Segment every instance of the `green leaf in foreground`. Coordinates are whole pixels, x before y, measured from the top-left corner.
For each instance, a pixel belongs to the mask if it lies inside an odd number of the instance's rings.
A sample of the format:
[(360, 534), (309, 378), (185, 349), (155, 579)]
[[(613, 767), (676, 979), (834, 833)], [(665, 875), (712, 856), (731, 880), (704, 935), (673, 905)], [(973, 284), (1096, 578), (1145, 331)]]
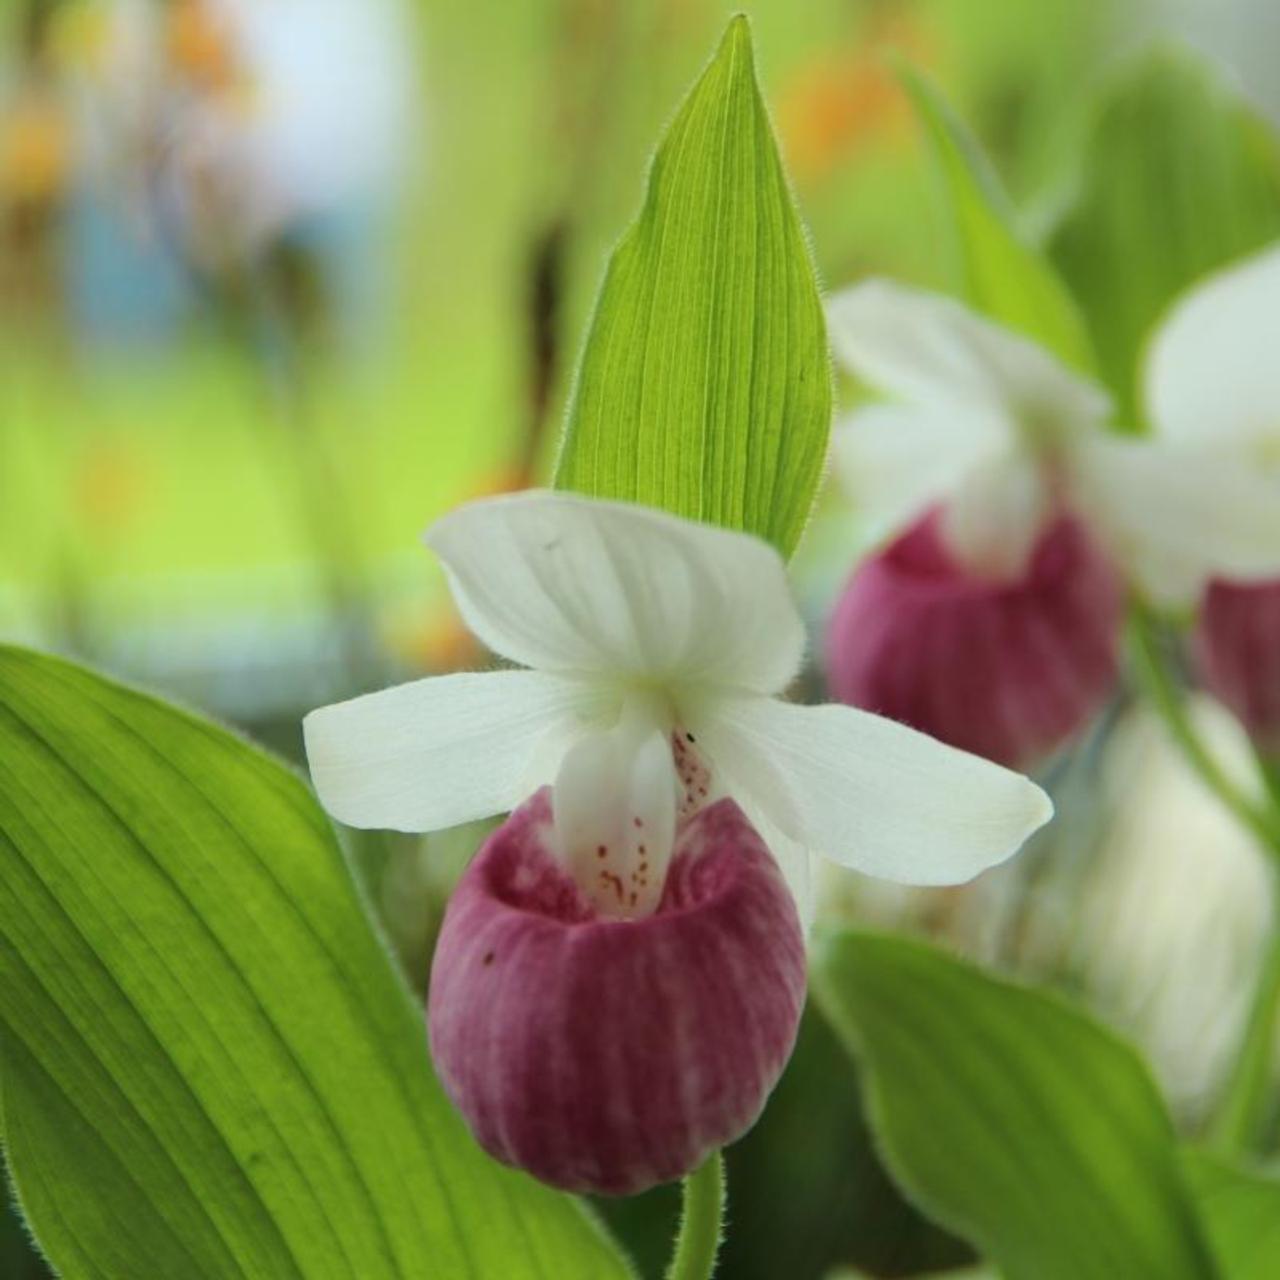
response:
[(789, 555), (803, 530), (824, 466), (831, 415), (831, 381), (823, 315), (811, 260), (757, 84), (748, 23), (734, 18), (719, 50), (681, 108), (655, 155), (643, 212), (613, 253), (591, 325), (572, 400), (555, 485), (600, 497), (641, 502), (684, 516), (759, 534)]
[[(917, 1280), (1001, 1280), (997, 1273), (982, 1266), (942, 1272), (931, 1272), (919, 1275)], [(843, 1269), (829, 1274), (825, 1280), (874, 1280), (874, 1278), (859, 1270)]]
[(862, 1063), (873, 1125), (893, 1174), (927, 1212), (974, 1243), (1008, 1280), (1210, 1280), (1215, 1274), (1179, 1164), (1172, 1128), (1148, 1074), (1130, 1048), (1058, 998), (1001, 981), (916, 941), (847, 932), (824, 939), (815, 960), (815, 991), (826, 1015)]
[(1188, 1176), (1211, 1244), (1217, 1257), (1222, 1275), (1229, 1280), (1273, 1280), (1280, 1275), (1280, 1180), (1260, 1174), (1239, 1171), (1212, 1157), (1190, 1150), (1185, 1157)]
[(431, 1075), (423, 1022), (370, 926), (332, 833), (309, 793), (291, 773), (225, 731), (62, 661), (0, 646), (0, 1025), (5, 1129), (14, 1183), (40, 1243), (64, 1276), (132, 1280), (144, 1277), (289, 1278), (620, 1277), (628, 1270), (577, 1204), (495, 1165), (474, 1146)]
[[(29, 1234), (19, 1217), (17, 1207), (8, 1202), (8, 1180), (5, 1176), (3, 1193), (7, 1202), (0, 1206), (0, 1275), (6, 1280), (46, 1280), (48, 1274), (30, 1242)], [(5, 1173), (0, 1162), (0, 1176)]]
[(1083, 154), (1080, 188), (1076, 202), (1054, 237), (1052, 251), (1056, 262), (1082, 304), (1095, 337), (1103, 376), (1118, 396), (1128, 423), (1136, 425), (1139, 408), (1137, 382), (1143, 345), (1169, 302), (1203, 274), (1280, 236), (1280, 141), (1273, 130), (1192, 54), (1161, 49), (1138, 61), (1101, 101)]
[(972, 307), (1004, 326), (1033, 339), (1079, 370), (1091, 372), (1095, 364), (1088, 332), (1077, 304), (1053, 267), (1019, 227), (1014, 210), (984, 155), (933, 84), (918, 72), (904, 65), (899, 73), (931, 142), (946, 199), (961, 297)]

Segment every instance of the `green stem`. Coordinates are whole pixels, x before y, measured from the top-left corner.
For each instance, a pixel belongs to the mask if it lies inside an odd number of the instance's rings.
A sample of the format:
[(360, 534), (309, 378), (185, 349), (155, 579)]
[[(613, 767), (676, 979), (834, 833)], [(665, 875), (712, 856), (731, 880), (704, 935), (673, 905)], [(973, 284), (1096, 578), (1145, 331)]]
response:
[[(1158, 624), (1148, 608), (1138, 602), (1131, 611), (1130, 640), (1135, 672), (1145, 693), (1199, 778), (1258, 840), (1272, 862), (1272, 890), (1276, 919), (1280, 922), (1280, 799), (1271, 776), (1263, 798), (1256, 802), (1227, 777), (1198, 734), (1188, 714), (1182, 690), (1161, 647)], [(1261, 963), (1243, 1036), (1208, 1135), (1211, 1147), (1224, 1156), (1236, 1157), (1257, 1146), (1268, 1119), (1277, 1030), (1280, 1025), (1280, 924), (1274, 925)]]
[(1280, 759), (1271, 753), (1260, 750), (1257, 753), (1257, 760), (1262, 773), (1273, 808), (1280, 812)]
[(1181, 688), (1162, 654), (1155, 620), (1144, 605), (1135, 605), (1131, 614), (1130, 630), (1131, 650), (1135, 671), (1147, 698), (1160, 715), (1188, 762), (1205, 784), (1262, 843), (1271, 859), (1280, 867), (1280, 806), (1269, 803), (1256, 803), (1228, 778), (1201, 740), (1188, 714)]
[(1276, 930), (1270, 937), (1239, 1052), (1225, 1087), (1221, 1103), (1209, 1133), (1210, 1146), (1224, 1156), (1236, 1156), (1251, 1149), (1267, 1124), (1271, 1101), (1272, 1066), (1277, 1035), (1277, 1020), (1280, 1013), (1280, 930)]
[(717, 1152), (684, 1179), (684, 1208), (674, 1254), (666, 1275), (666, 1280), (708, 1280), (713, 1275), (718, 1251), (721, 1242), (725, 1201), (725, 1184), (722, 1156)]

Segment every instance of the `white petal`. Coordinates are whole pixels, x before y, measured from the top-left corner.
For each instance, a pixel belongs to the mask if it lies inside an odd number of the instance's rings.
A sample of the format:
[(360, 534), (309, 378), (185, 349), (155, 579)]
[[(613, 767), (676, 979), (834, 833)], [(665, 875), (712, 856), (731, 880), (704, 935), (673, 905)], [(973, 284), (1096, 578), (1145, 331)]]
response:
[(600, 695), (578, 682), (531, 671), (444, 675), (399, 686), (313, 711), (303, 721), (308, 764), (320, 801), (330, 814), (352, 827), (431, 832), (509, 810), (529, 795), (526, 777), (542, 737), (601, 714)]
[[(1012, 420), (1051, 412), (1058, 422), (1093, 425), (1104, 420), (1109, 411), (1109, 399), (1099, 387), (1075, 374), (1042, 347), (981, 317), (951, 298), (882, 280), (870, 280), (834, 296), (827, 308), (834, 350), (854, 374), (878, 390), (916, 405), (953, 413), (959, 410), (1001, 414)], [(957, 421), (960, 430), (972, 420)]]
[(585, 736), (566, 754), (552, 793), (558, 851), (577, 882), (601, 912), (624, 918), (638, 918), (652, 913), (660, 903), (675, 839), (677, 789), (670, 734), (625, 721), (613, 729)]
[(1147, 411), (1160, 435), (1190, 443), (1280, 436), (1280, 360), (1276, 351), (1280, 336), (1280, 243), (1237, 265), (1214, 275), (1178, 300), (1153, 338), (1145, 366)]
[(956, 490), (966, 476), (1010, 448), (1008, 433), (1002, 421), (987, 414), (940, 411), (893, 404), (875, 404), (855, 411), (838, 426), (833, 436), (833, 458), (842, 486), (872, 541), (894, 534), (932, 504)]
[(976, 575), (1000, 581), (1013, 580), (1023, 573), (1045, 522), (1050, 505), (1041, 469), (1033, 460), (1016, 454), (994, 460), (968, 476), (943, 510), (941, 530), (952, 553)]
[(1052, 816), (1052, 804), (1042, 790), (1022, 775), (945, 745), (893, 721), (845, 706), (800, 707), (762, 698), (722, 700), (710, 705), (698, 732), (714, 762), (788, 836), (844, 865), (886, 879), (915, 884), (958, 884), (1014, 854), (1028, 836)]
[(1280, 576), (1280, 483), (1261, 472), (1246, 456), (1232, 450), (1111, 438), (1094, 440), (1076, 454), (1076, 499), (1109, 548), (1143, 590), (1160, 604), (1191, 604), (1211, 577), (1251, 580)]
[(548, 492), (530, 492), (467, 504), (444, 517), (425, 536), (444, 564), (458, 605), (471, 630), (492, 649), (520, 663), (544, 670), (697, 684), (706, 681), (765, 692), (783, 688), (795, 674), (804, 651), (804, 629), (791, 598), (783, 562), (775, 550), (758, 538), (676, 518), (647, 508)]

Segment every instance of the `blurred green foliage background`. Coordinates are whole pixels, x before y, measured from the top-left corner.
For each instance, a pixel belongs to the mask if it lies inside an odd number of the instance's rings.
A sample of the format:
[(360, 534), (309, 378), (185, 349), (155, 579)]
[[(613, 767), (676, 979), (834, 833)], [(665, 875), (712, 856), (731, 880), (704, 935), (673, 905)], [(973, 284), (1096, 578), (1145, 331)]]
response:
[[(0, 360), (0, 629), (76, 649), (244, 718), (315, 697), (299, 671), (310, 667), (320, 684), (345, 681), (334, 665), (334, 604), (357, 605), (375, 634), (365, 642), (409, 668), (449, 665), (457, 644), (430, 561), (416, 549), (417, 534), (438, 512), (467, 497), (543, 473), (604, 255), (636, 207), (653, 141), (734, 5), (686, 0), (616, 5), (597, 0), (517, 0), (494, 14), (483, 7), (424, 0), (405, 15), (415, 57), (415, 102), (394, 139), (402, 177), (387, 215), (370, 231), (387, 282), (352, 349), (335, 354), (281, 262), (249, 264), (265, 281), (195, 271), (191, 303), (158, 333), (86, 333), (77, 316), (88, 270), (74, 258), (74, 204), (84, 199), (75, 113), (43, 99), (59, 171), (36, 201), (21, 198), (38, 177), (22, 172), (23, 74), (56, 77), (102, 56), (105, 3), (23, 4), (9, 5), (8, 211)], [(1083, 108), (1082, 87), (1114, 58), (1118, 6), (1050, 0), (1029, 11), (1018, 2), (775, 2), (750, 5), (768, 95), (825, 280), (842, 282), (870, 268), (930, 281), (942, 271), (925, 154), (884, 55), (894, 49), (934, 72), (993, 149), (1018, 194), (1049, 200)], [(47, 11), (46, 54), (23, 44), (24, 8)]]

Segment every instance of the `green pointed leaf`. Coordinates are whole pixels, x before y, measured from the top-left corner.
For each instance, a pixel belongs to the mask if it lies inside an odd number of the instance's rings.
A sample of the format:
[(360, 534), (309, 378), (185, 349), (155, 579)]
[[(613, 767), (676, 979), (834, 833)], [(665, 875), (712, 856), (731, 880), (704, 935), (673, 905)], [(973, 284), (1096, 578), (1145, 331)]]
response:
[(1050, 263), (1018, 225), (1016, 215), (996, 176), (970, 134), (929, 79), (904, 64), (899, 72), (931, 143), (942, 180), (955, 261), (958, 294), (970, 306), (1008, 328), (1032, 338), (1080, 371), (1091, 372), (1095, 365), (1089, 336), (1080, 309)]
[(674, 120), (656, 154), (642, 213), (612, 255), (583, 354), (555, 480), (556, 486), (602, 497), (643, 502), (681, 515), (759, 534), (789, 555), (802, 532), (821, 476), (831, 418), (831, 385), (824, 321), (813, 266), (757, 84), (748, 21), (739, 16)]
[(1216, 1159), (1199, 1152), (1189, 1151), (1185, 1157), (1187, 1171), (1208, 1237), (1218, 1259), (1221, 1274), (1229, 1280), (1273, 1280), (1280, 1275), (1280, 1178), (1235, 1169)]
[(1142, 348), (1162, 313), (1175, 296), (1207, 272), (1280, 236), (1280, 143), (1272, 129), (1190, 54), (1165, 50), (1146, 56), (1104, 96), (1083, 152), (1079, 197), (1054, 236), (1052, 250), (1056, 262), (1082, 303), (1097, 344), (1102, 375), (1116, 393), (1127, 420), (1136, 425), (1140, 410), (1138, 386)]
[(625, 1276), (627, 1268), (577, 1204), (491, 1162), (471, 1141), (430, 1073), (422, 1011), (412, 1003), (369, 923), (328, 825), (304, 785), (288, 771), (221, 729), (59, 660), (0, 647), (0, 1037), (5, 1127), (14, 1184), (40, 1243), (64, 1276), (132, 1280), (148, 1277), (339, 1278)]
[(920, 942), (848, 932), (824, 939), (815, 958), (815, 990), (823, 1009), (863, 1065), (870, 1115), (891, 1169), (905, 1190), (940, 1222), (968, 1238), (1008, 1280), (1211, 1280), (1215, 1275), (1179, 1165), (1172, 1127), (1146, 1070), (1132, 1050), (1064, 1001), (993, 978)]

